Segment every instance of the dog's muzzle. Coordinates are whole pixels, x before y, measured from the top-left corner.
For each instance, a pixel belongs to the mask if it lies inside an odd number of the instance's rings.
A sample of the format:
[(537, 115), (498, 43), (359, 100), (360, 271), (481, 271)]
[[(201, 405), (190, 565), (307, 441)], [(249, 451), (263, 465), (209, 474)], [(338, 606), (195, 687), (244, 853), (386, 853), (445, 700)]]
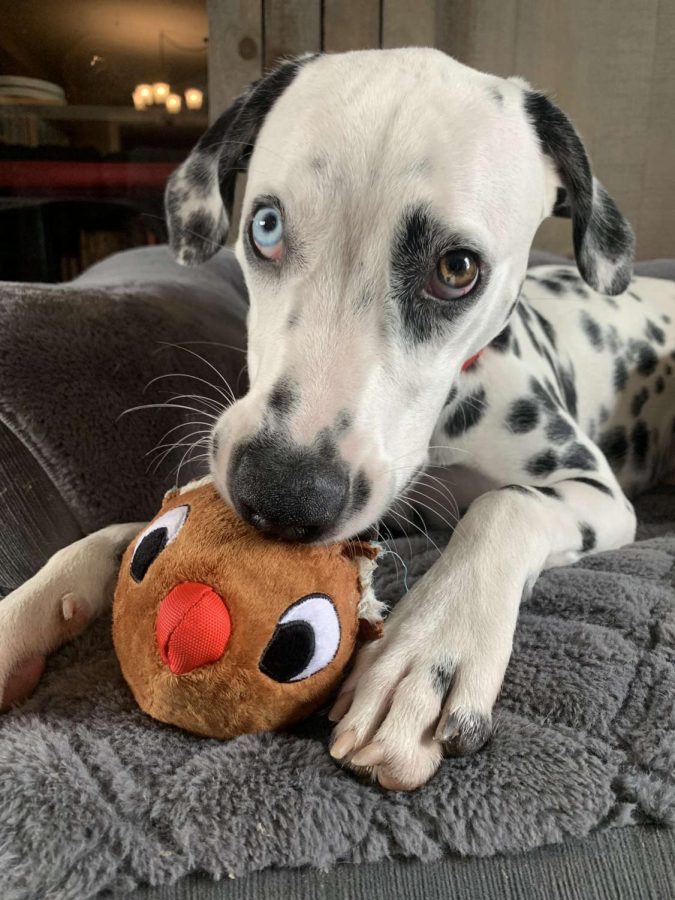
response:
[(334, 455), (312, 448), (304, 448), (286, 443), (274, 444), (258, 439), (240, 445), (234, 452), (228, 478), (229, 494), (234, 507), (241, 517), (262, 532), (287, 540), (311, 542), (329, 534), (335, 527), (348, 502), (350, 485), (348, 469), (344, 462)]

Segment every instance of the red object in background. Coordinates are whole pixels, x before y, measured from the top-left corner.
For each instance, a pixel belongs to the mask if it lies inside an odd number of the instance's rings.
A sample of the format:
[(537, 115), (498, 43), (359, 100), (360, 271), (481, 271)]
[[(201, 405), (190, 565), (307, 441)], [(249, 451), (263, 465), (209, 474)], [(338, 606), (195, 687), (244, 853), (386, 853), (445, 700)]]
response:
[(181, 675), (218, 660), (223, 655), (231, 633), (231, 622), (229, 613), (223, 600), (209, 585), (193, 582), (185, 582), (179, 584), (171, 590), (160, 604), (156, 622), (156, 637), (162, 660), (174, 674)]
[(0, 189), (10, 188), (17, 194), (33, 191), (81, 190), (101, 189), (105, 190), (138, 189), (163, 189), (170, 174), (178, 165), (173, 162), (109, 162), (81, 161), (24, 161), (2, 160), (0, 164)]

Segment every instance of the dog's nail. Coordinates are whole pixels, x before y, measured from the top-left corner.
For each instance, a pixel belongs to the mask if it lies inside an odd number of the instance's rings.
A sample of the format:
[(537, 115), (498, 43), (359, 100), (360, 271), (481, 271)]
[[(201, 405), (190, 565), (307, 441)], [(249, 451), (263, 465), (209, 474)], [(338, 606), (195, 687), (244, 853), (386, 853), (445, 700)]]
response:
[(68, 593), (62, 598), (62, 614), (65, 621), (69, 621), (74, 616), (77, 609), (77, 602), (74, 594)]
[(329, 721), (335, 722), (339, 721), (349, 708), (353, 697), (353, 691), (346, 691), (340, 695), (328, 713), (328, 717)]
[(443, 716), (440, 720), (434, 735), (434, 741), (445, 742), (452, 740), (459, 732), (460, 724), (458, 719), (455, 714), (451, 713), (446, 716)]
[(364, 748), (358, 751), (350, 760), (350, 765), (359, 766), (373, 766), (381, 764), (384, 760), (384, 747), (381, 742), (377, 741), (368, 745)]
[(351, 751), (356, 742), (356, 735), (355, 731), (350, 729), (339, 735), (333, 744), (330, 749), (330, 755), (335, 759), (341, 759)]

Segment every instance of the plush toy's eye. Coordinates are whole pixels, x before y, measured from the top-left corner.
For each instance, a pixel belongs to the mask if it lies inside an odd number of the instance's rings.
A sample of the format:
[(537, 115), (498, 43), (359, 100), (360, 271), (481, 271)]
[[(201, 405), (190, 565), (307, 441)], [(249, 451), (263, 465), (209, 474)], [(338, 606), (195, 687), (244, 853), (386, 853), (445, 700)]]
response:
[(189, 511), (189, 506), (185, 505), (170, 510), (155, 521), (142, 532), (137, 539), (130, 567), (131, 575), (134, 580), (140, 583), (145, 576), (150, 566), (165, 548), (177, 537), (185, 522)]
[(278, 682), (293, 682), (307, 678), (326, 667), (336, 655), (340, 641), (340, 625), (336, 610), (330, 598), (324, 594), (313, 594), (302, 598), (292, 605), (279, 619), (273, 635), (262, 656), (259, 666), (263, 673)]

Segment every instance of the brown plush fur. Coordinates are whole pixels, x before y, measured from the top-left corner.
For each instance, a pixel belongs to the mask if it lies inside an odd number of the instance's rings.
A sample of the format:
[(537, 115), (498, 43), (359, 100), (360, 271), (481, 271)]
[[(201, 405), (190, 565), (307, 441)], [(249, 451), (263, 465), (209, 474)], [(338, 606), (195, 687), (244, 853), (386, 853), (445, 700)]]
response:
[[(358, 631), (357, 608), (361, 593), (358, 559), (359, 545), (309, 546), (277, 542), (266, 538), (240, 520), (209, 484), (167, 497), (158, 516), (181, 504), (190, 506), (188, 517), (176, 539), (166, 547), (152, 564), (140, 584), (129, 575), (135, 540), (123, 556), (113, 610), (113, 638), (122, 671), (140, 707), (154, 718), (205, 736), (228, 738), (244, 733), (281, 728), (305, 717), (325, 703), (336, 687), (354, 649)], [(220, 660), (177, 676), (161, 661), (154, 628), (159, 604), (174, 587), (181, 582), (200, 582), (211, 586), (224, 601), (231, 617), (232, 633)], [(302, 681), (278, 683), (259, 670), (259, 661), (274, 632), (278, 619), (297, 599), (316, 592), (327, 594), (333, 601), (340, 620), (340, 644), (334, 659), (322, 670)], [(366, 544), (362, 553), (371, 553)]]

